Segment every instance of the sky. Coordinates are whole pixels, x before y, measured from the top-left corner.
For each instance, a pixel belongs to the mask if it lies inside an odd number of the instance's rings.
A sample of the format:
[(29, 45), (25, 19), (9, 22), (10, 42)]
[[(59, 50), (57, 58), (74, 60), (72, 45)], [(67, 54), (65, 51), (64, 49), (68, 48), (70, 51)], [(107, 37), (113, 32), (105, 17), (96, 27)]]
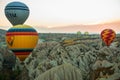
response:
[[(63, 27), (61, 28), (71, 25), (91, 25), (101, 24), (105, 23), (119, 21), (120, 23), (120, 0), (0, 0), (0, 28), (8, 29), (9, 28), (12, 26), (10, 22), (9, 22), (5, 16), (4, 11), (5, 6), (10, 2), (15, 1), (19, 1), (24, 3), (28, 6), (30, 10), (30, 14), (28, 18), (25, 23), (25, 24), (29, 25), (34, 26), (34, 28), (38, 30), (40, 32), (50, 32), (49, 29), (50, 28), (52, 33), (52, 28)], [(88, 26), (88, 30), (86, 27), (86, 31), (89, 31), (89, 26)], [(97, 31), (97, 27), (93, 32)], [(80, 30), (82, 30), (82, 28), (83, 27), (78, 27), (81, 28)], [(94, 27), (95, 29), (94, 25), (92, 28)], [(65, 32), (64, 29), (63, 32)], [(69, 31), (69, 26), (68, 29)], [(74, 30), (74, 27), (73, 28)]]

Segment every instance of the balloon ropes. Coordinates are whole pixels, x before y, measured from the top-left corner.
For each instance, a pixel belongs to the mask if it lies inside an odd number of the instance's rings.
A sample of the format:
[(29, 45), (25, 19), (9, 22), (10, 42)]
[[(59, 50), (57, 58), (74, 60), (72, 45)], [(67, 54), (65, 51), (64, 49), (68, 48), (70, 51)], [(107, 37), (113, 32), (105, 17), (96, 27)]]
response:
[(5, 8), (5, 14), (8, 20), (10, 21), (13, 26), (14, 27), (12, 27), (9, 29), (8, 30), (6, 33), (6, 41), (8, 48), (12, 51), (13, 51), (16, 56), (17, 57), (19, 58), (21, 62), (23, 62), (33, 50), (37, 44), (38, 40), (38, 34), (36, 30), (32, 27), (28, 25), (24, 25), (23, 23), (25, 22), (29, 15), (29, 9), (26, 4), (25, 4), (21, 2), (12, 2), (8, 4)]
[(116, 35), (115, 31), (111, 29), (104, 29), (101, 33), (101, 37), (104, 42), (106, 45), (106, 46), (110, 46), (110, 45), (113, 41), (115, 39)]

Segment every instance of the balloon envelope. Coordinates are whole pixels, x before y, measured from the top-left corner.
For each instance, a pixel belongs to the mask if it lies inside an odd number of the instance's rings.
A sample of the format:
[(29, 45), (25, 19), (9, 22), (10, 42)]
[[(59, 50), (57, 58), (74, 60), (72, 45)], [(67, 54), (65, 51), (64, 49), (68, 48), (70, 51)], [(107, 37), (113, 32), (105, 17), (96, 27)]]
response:
[(13, 51), (16, 56), (22, 61), (24, 61), (24, 59), (31, 53), (29, 52), (33, 52), (32, 51), (36, 45), (38, 41), (38, 34), (35, 29), (27, 25), (18, 25), (14, 26), (7, 31), (6, 34), (6, 42), (9, 49)]
[(104, 41), (107, 46), (108, 46), (112, 43), (116, 36), (115, 30), (114, 32), (112, 29), (104, 29), (101, 33), (101, 37), (103, 41)]
[(25, 22), (29, 15), (29, 8), (27, 7), (28, 6), (21, 2), (12, 2), (8, 4), (7, 5), (5, 8), (5, 15), (7, 18), (11, 23), (13, 25), (23, 24)]

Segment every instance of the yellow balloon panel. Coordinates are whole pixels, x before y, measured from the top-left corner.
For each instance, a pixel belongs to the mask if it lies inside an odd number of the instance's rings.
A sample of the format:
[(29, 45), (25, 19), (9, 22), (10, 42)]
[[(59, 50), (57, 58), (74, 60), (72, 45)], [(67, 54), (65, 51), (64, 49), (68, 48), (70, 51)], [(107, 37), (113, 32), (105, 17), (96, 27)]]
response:
[(38, 41), (39, 36), (36, 30), (30, 26), (26, 25), (18, 25), (14, 26), (7, 31), (6, 34), (6, 40), (7, 46), (8, 46), (10, 50), (12, 50), (17, 57), (22, 61), (24, 61), (24, 60), (32, 51), (35, 47)]
[(6, 41), (9, 48), (14, 49), (15, 49), (19, 48), (17, 49), (22, 48), (34, 48), (36, 45), (38, 41), (38, 36), (35, 36), (31, 35), (33, 36), (27, 35), (18, 35), (12, 36), (14, 35), (10, 36), (6, 36)]

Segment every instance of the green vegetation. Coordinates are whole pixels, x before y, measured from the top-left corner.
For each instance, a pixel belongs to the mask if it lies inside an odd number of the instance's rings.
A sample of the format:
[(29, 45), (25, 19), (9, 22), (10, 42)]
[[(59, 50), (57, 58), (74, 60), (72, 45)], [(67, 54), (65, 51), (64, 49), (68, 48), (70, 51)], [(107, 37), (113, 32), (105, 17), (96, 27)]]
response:
[(20, 75), (21, 71), (18, 69), (13, 71), (11, 70), (4, 70), (0, 71), (0, 80), (16, 80), (16, 78)]

